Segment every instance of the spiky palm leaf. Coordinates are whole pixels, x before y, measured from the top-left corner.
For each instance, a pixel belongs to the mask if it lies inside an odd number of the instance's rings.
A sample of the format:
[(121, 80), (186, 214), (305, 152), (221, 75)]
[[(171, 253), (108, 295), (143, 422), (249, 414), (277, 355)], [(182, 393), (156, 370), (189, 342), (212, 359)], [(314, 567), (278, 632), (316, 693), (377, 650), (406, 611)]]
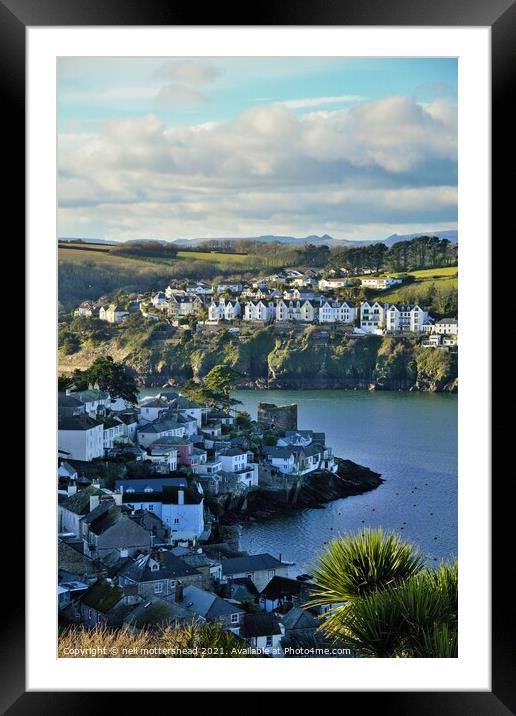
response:
[(347, 645), (360, 655), (368, 657), (410, 657), (449, 658), (457, 655), (457, 606), (456, 599), (457, 571), (455, 565), (443, 565), (436, 573), (425, 570), (404, 581), (396, 583), (385, 589), (376, 591), (351, 600), (346, 605), (335, 609), (320, 627), (323, 632)]
[(313, 593), (309, 605), (313, 606), (342, 603), (394, 585), (418, 573), (423, 567), (423, 561), (420, 549), (408, 542), (403, 542), (398, 534), (392, 533), (385, 534), (381, 529), (367, 529), (357, 534), (344, 536), (333, 541), (319, 559), (314, 572), (317, 588)]

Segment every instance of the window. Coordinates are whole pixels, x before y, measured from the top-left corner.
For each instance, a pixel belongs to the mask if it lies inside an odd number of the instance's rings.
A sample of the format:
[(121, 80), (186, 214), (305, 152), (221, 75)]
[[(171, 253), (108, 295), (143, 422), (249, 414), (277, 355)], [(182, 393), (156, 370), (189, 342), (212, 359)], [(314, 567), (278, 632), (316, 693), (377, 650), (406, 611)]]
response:
[(149, 504), (148, 506), (148, 510), (150, 511), (154, 511), (154, 506), (153, 504)]
[(91, 619), (92, 617), (92, 611), (90, 608), (88, 611), (88, 619)]
[(156, 582), (154, 586), (154, 592), (155, 594), (162, 593), (163, 589), (163, 585), (162, 582)]
[(179, 518), (175, 518), (174, 520), (174, 524), (179, 524), (180, 520)]
[(271, 578), (275, 576), (275, 570), (269, 570), (268, 574), (269, 578)]
[(231, 623), (233, 624), (237, 624), (239, 621), (239, 615), (238, 613), (235, 613), (231, 614)]
[(272, 635), (267, 635), (266, 638), (266, 647), (272, 647), (273, 643), (273, 639)]

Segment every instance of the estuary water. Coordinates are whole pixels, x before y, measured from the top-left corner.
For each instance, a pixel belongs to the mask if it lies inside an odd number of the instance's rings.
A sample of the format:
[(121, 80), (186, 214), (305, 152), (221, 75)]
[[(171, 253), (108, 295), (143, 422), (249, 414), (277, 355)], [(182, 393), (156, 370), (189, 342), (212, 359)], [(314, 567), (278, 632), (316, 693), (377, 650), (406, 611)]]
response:
[(236, 391), (232, 394), (255, 419), (258, 401), (280, 404), (298, 403), (298, 428), (325, 432), (328, 445), (333, 447), (335, 455), (353, 460), (380, 473), (386, 482), (374, 491), (329, 503), (324, 509), (307, 509), (287, 516), (282, 515), (263, 522), (244, 525), (240, 548), (251, 553), (267, 552), (296, 564), (290, 570), (292, 575), (310, 571), (317, 556), (333, 538), (347, 531), (356, 531), (367, 526), (393, 530), (420, 546), (430, 566), (457, 555), (457, 395), (444, 394), (326, 390), (316, 391), (250, 391)]

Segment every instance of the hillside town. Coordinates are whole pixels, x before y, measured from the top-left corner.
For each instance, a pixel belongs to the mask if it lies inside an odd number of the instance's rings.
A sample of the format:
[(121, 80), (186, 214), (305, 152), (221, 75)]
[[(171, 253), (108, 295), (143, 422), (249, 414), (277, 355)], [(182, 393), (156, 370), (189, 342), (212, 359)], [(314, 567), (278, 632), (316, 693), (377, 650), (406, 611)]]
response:
[[(288, 326), (294, 324), (316, 324), (347, 327), (356, 335), (392, 335), (409, 334), (419, 337), (421, 346), (452, 350), (458, 345), (458, 322), (456, 317), (444, 317), (436, 321), (422, 305), (382, 302), (382, 292), (403, 284), (404, 278), (389, 276), (367, 276), (358, 280), (344, 276), (324, 277), (310, 268), (306, 271), (287, 270), (249, 282), (220, 283), (214, 286), (201, 281), (193, 284), (179, 281), (171, 282), (164, 290), (136, 296), (124, 306), (114, 303), (86, 301), (75, 310), (75, 316), (95, 317), (113, 324), (123, 323), (132, 313), (138, 312), (154, 320), (166, 320), (177, 326), (188, 323), (200, 329), (224, 325), (235, 331), (243, 324)], [(355, 301), (338, 297), (340, 290), (359, 285), (374, 295), (367, 300)]]
[[(256, 422), (233, 411), (217, 410), (195, 403), (174, 390), (164, 390), (133, 405), (94, 386), (79, 391), (73, 385), (58, 394), (58, 603), (60, 624), (141, 628), (167, 624), (175, 628), (193, 621), (219, 624), (261, 655), (280, 657), (325, 642), (317, 630), (326, 609), (305, 607), (315, 583), (310, 575), (289, 576), (290, 564), (279, 555), (242, 553), (234, 539), (219, 541), (216, 520), (207, 502), (242, 497), (257, 489), (278, 490), (317, 471), (336, 471), (337, 467), (324, 433), (297, 429), (297, 405), (282, 406), (260, 403)], [(123, 464), (125, 477), (117, 477)]]

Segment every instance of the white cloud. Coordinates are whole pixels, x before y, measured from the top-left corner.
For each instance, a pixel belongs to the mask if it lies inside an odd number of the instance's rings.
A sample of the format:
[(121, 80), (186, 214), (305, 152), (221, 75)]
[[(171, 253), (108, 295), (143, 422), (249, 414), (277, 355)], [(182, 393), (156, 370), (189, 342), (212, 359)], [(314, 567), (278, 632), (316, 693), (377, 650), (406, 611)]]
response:
[(394, 226), (398, 231), (405, 225), (424, 225), (432, 229), (444, 223), (452, 227), (456, 219), (456, 163), (457, 141), (456, 108), (446, 100), (435, 100), (424, 107), (399, 95), (331, 112), (316, 111), (300, 116), (287, 107), (276, 104), (255, 107), (224, 123), (211, 122), (173, 129), (155, 115), (107, 122), (96, 134), (89, 133), (60, 136), (60, 230), (71, 234), (74, 224), (98, 226), (95, 234), (119, 238), (149, 235), (165, 238), (192, 235), (249, 235), (257, 233), (285, 233), (336, 232), (336, 228), (357, 225)]
[(203, 93), (199, 91), (183, 85), (177, 84), (170, 84), (161, 87), (156, 96), (156, 100), (159, 106), (163, 107), (167, 107), (183, 105), (197, 105), (206, 103), (210, 101), (209, 97)]
[(213, 81), (219, 77), (221, 71), (211, 63), (198, 61), (191, 61), (185, 62), (178, 61), (165, 63), (156, 72), (156, 77), (171, 82), (176, 82), (195, 85), (208, 83)]
[(276, 103), (289, 109), (297, 109), (321, 106), (331, 104), (337, 104), (358, 101), (362, 101), (366, 98), (358, 95), (344, 95), (340, 96), (331, 96), (306, 98), (282, 101)]

